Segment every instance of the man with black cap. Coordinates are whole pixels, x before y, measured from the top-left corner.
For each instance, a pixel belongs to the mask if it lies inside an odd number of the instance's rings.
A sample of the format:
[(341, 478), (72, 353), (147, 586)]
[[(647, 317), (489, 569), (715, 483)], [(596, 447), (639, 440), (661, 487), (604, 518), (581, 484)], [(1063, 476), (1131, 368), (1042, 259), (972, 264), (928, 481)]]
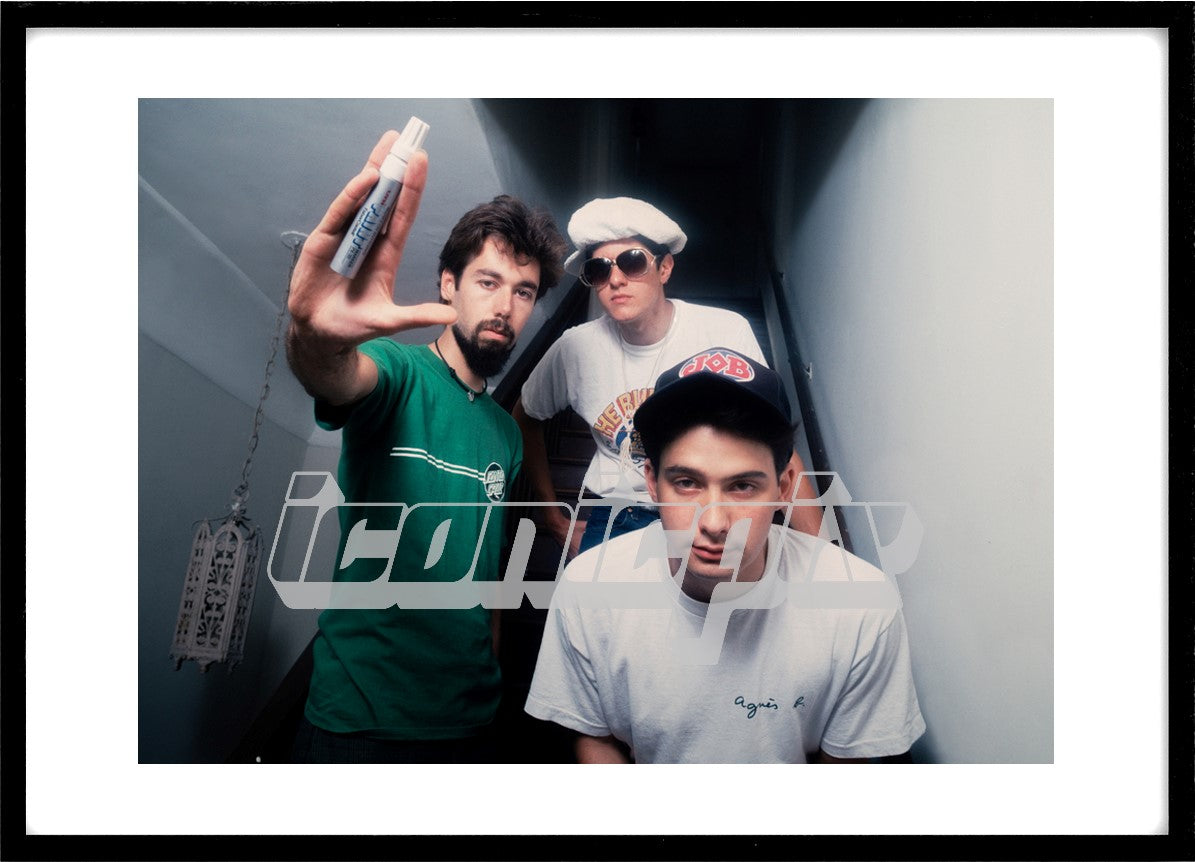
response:
[(722, 347), (702, 351), (664, 372), (635, 417), (647, 456), (646, 477), (651, 498), (660, 506), (660, 522), (576, 557), (557, 584), (525, 710), (578, 732), (577, 755), (580, 762), (825, 762), (870, 760), (904, 754), (925, 729), (912, 679), (908, 642), (897, 587), (881, 570), (828, 542), (772, 523), (774, 513), (792, 511), (791, 414), (778, 376), (750, 356)]
[[(655, 519), (643, 469), (644, 455), (634, 421), (635, 410), (649, 394), (660, 370), (701, 349), (721, 343), (762, 364), (764, 357), (747, 320), (733, 311), (666, 298), (664, 288), (688, 239), (677, 223), (648, 202), (628, 197), (594, 199), (575, 211), (567, 230), (577, 249), (565, 260), (565, 268), (592, 288), (605, 313), (597, 319), (569, 329), (549, 349), (526, 381), (513, 414), (523, 433), (526, 472), (536, 501), (556, 499), (544, 443), (542, 423), (569, 406), (588, 423), (597, 448), (585, 475), (582, 497), (635, 501), (635, 505), (616, 509), (609, 537), (644, 526)], [(603, 540), (611, 512), (610, 507), (582, 507), (578, 520), (588, 520), (583, 534), (572, 534), (570, 551), (583, 551)], [(546, 524), (562, 545), (569, 541), (570, 522), (561, 509), (544, 507)], [(804, 505), (794, 514), (793, 527), (817, 535), (821, 521), (820, 508)], [(808, 499), (818, 496), (808, 478), (800, 480), (798, 496)], [(796, 455), (793, 462), (798, 474), (805, 469)]]

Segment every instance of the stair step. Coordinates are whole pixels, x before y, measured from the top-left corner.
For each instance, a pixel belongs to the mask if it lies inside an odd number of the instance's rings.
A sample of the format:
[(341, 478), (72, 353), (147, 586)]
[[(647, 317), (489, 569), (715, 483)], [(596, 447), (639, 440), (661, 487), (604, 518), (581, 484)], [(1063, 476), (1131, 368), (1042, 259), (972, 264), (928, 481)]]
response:
[(582, 460), (587, 461), (591, 459), (595, 451), (596, 447), (592, 438), (582, 439), (576, 438), (561, 439), (557, 441), (554, 451), (549, 454), (549, 460), (558, 458), (564, 460)]
[(587, 467), (588, 461), (577, 464), (564, 463), (553, 459), (549, 464), (552, 479), (554, 487), (571, 486), (580, 486), (583, 482)]
[(596, 449), (596, 445), (591, 435), (587, 433), (583, 436), (577, 435), (561, 436), (556, 439), (553, 451), (549, 456), (549, 460), (559, 458), (566, 461), (579, 460), (587, 462), (591, 459)]
[(580, 415), (568, 407), (560, 417), (560, 427), (562, 431), (579, 431), (589, 433), (589, 425)]

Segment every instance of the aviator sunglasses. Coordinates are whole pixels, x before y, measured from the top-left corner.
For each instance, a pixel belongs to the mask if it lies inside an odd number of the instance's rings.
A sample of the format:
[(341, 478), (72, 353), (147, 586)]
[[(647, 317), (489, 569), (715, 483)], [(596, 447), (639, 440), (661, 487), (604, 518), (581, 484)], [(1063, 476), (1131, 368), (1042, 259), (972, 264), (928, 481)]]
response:
[(614, 260), (602, 257), (596, 257), (586, 260), (582, 266), (580, 277), (582, 282), (593, 288), (601, 288), (609, 281), (613, 266), (617, 265), (620, 271), (629, 279), (635, 279), (643, 275), (659, 256), (653, 255), (645, 249), (636, 247), (628, 249), (618, 254)]

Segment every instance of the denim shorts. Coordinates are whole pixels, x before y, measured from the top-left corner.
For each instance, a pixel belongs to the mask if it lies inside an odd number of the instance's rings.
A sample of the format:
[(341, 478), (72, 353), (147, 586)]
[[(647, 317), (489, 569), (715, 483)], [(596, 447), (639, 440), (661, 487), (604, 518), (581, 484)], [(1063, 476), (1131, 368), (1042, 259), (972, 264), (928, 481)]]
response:
[[(659, 519), (659, 511), (642, 505), (634, 505), (621, 509), (610, 525), (610, 538), (640, 529), (649, 525)], [(588, 510), (588, 518), (585, 530), (582, 536), (578, 553), (583, 552), (597, 545), (603, 540), (607, 523), (610, 519), (611, 507), (594, 507)]]

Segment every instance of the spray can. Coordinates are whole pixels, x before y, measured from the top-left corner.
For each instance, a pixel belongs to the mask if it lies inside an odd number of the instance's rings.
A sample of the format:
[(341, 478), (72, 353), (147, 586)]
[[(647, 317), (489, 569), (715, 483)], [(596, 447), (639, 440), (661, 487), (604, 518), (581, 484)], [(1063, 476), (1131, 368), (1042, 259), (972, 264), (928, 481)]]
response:
[(387, 223), (398, 197), (409, 159), (422, 145), (430, 127), (417, 117), (411, 117), (403, 131), (380, 166), (380, 177), (354, 218), (330, 265), (335, 272), (348, 278), (355, 277), (378, 235)]

